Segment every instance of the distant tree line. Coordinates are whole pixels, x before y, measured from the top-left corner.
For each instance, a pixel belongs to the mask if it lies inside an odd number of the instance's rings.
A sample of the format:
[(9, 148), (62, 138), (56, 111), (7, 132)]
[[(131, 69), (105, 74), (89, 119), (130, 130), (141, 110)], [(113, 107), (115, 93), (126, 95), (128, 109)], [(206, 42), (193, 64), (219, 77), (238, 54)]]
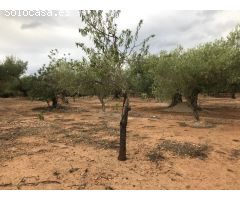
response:
[[(175, 49), (168, 52), (163, 50), (158, 54), (153, 55), (147, 52), (148, 48), (146, 44), (148, 40), (142, 43), (143, 47), (138, 55), (135, 51), (129, 56), (124, 51), (120, 53), (120, 46), (123, 45), (123, 40), (126, 36), (125, 47), (128, 47), (130, 40), (133, 40), (130, 30), (123, 32), (120, 38), (113, 35), (114, 39), (105, 46), (104, 40), (110, 38), (110, 33), (100, 33), (95, 37), (97, 51), (86, 47), (82, 43), (77, 43), (88, 55), (88, 59), (76, 60), (65, 57), (59, 58), (57, 49), (50, 51), (49, 59), (49, 63), (38, 70), (38, 72), (30, 76), (25, 75), (28, 63), (12, 56), (7, 56), (0, 64), (0, 97), (29, 96), (36, 99), (47, 101), (52, 101), (52, 106), (57, 107), (57, 96), (65, 97), (70, 96), (95, 95), (98, 97), (102, 105), (102, 109), (105, 110), (105, 104), (104, 99), (109, 96), (119, 97), (124, 90), (136, 95), (157, 98), (161, 100), (171, 101), (170, 106), (173, 106), (182, 101), (182, 97), (185, 97), (188, 103), (192, 106), (197, 118), (198, 102), (198, 94), (203, 93), (209, 95), (216, 96), (221, 93), (229, 93), (233, 99), (236, 93), (240, 91), (240, 26), (236, 26), (235, 30), (229, 33), (228, 37), (218, 39), (214, 41), (201, 44), (193, 48), (185, 49), (179, 46)], [(88, 35), (90, 31), (89, 26), (87, 30), (81, 29), (80, 31), (82, 35)], [(137, 29), (139, 32), (142, 21)], [(112, 31), (111, 27), (107, 27)]]
[[(163, 101), (171, 101), (170, 106), (173, 106), (182, 101), (183, 96), (195, 112), (196, 119), (198, 119), (198, 95), (201, 93), (209, 95), (216, 96), (221, 93), (229, 93), (233, 99), (236, 93), (240, 91), (240, 26), (236, 26), (234, 30), (225, 38), (221, 38), (214, 41), (201, 44), (193, 48), (185, 49), (180, 46), (168, 52), (163, 50), (158, 54), (151, 54), (147, 51), (149, 46), (145, 45), (149, 38), (142, 43), (144, 49), (139, 49), (138, 55), (136, 52), (130, 52), (131, 56), (126, 54), (126, 49), (122, 52), (119, 50), (125, 37), (125, 48), (133, 37), (130, 30), (123, 32), (121, 36), (122, 38), (112, 35), (116, 41), (107, 33), (108, 29), (104, 30), (106, 33), (99, 33), (95, 37), (96, 47), (97, 51), (84, 46), (81, 42), (76, 44), (84, 50), (88, 57), (81, 60), (74, 60), (65, 55), (59, 59), (59, 54), (57, 49), (50, 51), (49, 59), (49, 63), (38, 70), (38, 72), (32, 75), (25, 75), (28, 63), (12, 56), (7, 56), (0, 64), (0, 97), (28, 96), (39, 100), (48, 101), (52, 101), (52, 106), (57, 107), (57, 97), (92, 95), (96, 95), (99, 99), (102, 105), (102, 109), (105, 110), (105, 98), (111, 96), (119, 98), (124, 90), (136, 95), (156, 98)], [(89, 35), (90, 30), (88, 26), (86, 30), (82, 29), (80, 31), (82, 35)], [(110, 40), (109, 37), (113, 40), (106, 45), (104, 41)], [(139, 31), (142, 21), (136, 29)], [(107, 27), (112, 31), (113, 27)], [(127, 50), (131, 51), (130, 46)]]

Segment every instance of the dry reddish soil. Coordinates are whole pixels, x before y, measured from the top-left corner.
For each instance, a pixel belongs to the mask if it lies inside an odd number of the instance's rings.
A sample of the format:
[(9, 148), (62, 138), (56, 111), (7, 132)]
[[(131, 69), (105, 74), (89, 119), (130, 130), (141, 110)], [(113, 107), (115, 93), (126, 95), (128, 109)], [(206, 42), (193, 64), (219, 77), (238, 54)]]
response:
[[(118, 161), (119, 122), (121, 110), (121, 101), (107, 100), (107, 110), (104, 114), (97, 98), (78, 98), (75, 102), (70, 98), (70, 104), (61, 109), (55, 110), (48, 110), (45, 102), (35, 101), (19, 98), (0, 99), (0, 189), (240, 189), (240, 99), (200, 97), (200, 104), (203, 109), (200, 113), (201, 119), (201, 124), (211, 124), (213, 127), (191, 126), (195, 124), (191, 112), (166, 109), (167, 104), (160, 103), (155, 100), (145, 100), (137, 98), (131, 98), (132, 110), (129, 114), (129, 120), (127, 138), (127, 161)], [(158, 145), (162, 145), (165, 141), (172, 142), (173, 146), (187, 142), (193, 145), (204, 145), (208, 147), (203, 156), (196, 157), (178, 153), (162, 148), (156, 151)]]

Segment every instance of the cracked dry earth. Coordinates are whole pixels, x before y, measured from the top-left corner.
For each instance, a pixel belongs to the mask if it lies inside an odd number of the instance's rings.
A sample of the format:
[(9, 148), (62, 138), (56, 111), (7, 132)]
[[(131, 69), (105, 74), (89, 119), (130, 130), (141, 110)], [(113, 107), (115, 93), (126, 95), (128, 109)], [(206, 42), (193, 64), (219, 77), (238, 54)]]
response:
[[(203, 109), (200, 114), (201, 120), (214, 125), (210, 128), (187, 126), (193, 120), (191, 113), (171, 112), (165, 110), (167, 104), (159, 103), (155, 100), (144, 100), (137, 98), (131, 98), (132, 110), (129, 114), (129, 118), (127, 142), (127, 161), (121, 162), (117, 160), (118, 150), (120, 109), (121, 101), (108, 100), (106, 113), (101, 112), (97, 98), (86, 97), (77, 99), (74, 103), (70, 98), (70, 104), (59, 110), (47, 110), (45, 102), (33, 101), (22, 98), (16, 98), (0, 99), (0, 189), (240, 189), (240, 100), (238, 99), (217, 98), (201, 97), (200, 104)], [(203, 159), (186, 155), (180, 155), (175, 152), (162, 149), (160, 159), (150, 159), (149, 154), (160, 144), (165, 141), (173, 141), (173, 144), (188, 142), (194, 145), (206, 145), (210, 148), (206, 153), (207, 157)], [(40, 120), (39, 115), (43, 116), (45, 120)]]

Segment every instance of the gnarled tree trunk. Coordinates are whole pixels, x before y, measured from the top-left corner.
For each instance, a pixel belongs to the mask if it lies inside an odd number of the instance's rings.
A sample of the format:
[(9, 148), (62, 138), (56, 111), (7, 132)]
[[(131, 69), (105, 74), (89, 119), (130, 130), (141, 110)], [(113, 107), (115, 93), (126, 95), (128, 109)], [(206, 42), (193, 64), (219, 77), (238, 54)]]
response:
[(232, 84), (231, 85), (230, 89), (231, 97), (232, 99), (236, 99), (236, 92), (237, 92), (239, 88), (238, 84), (234, 83)]
[(236, 95), (235, 94), (237, 90), (237, 86), (234, 84), (232, 84), (231, 89), (231, 97), (232, 99), (236, 99)]
[(235, 92), (231, 92), (231, 97), (232, 99), (236, 99), (236, 97)]
[(53, 97), (52, 100), (52, 106), (53, 108), (57, 108), (58, 104), (58, 102), (57, 97)]
[(182, 95), (179, 93), (175, 93), (172, 98), (171, 105), (170, 103), (169, 107), (173, 107), (177, 105), (177, 104), (182, 102)]
[(119, 153), (118, 160), (121, 161), (125, 161), (127, 159), (126, 156), (126, 131), (128, 119), (128, 113), (131, 109), (131, 107), (129, 105), (129, 99), (127, 93), (123, 94), (124, 99), (123, 100), (123, 105), (121, 118), (120, 125), (120, 142)]
[(121, 90), (116, 89), (115, 91), (114, 89), (113, 98), (115, 99), (119, 99), (121, 96)]
[(198, 121), (200, 120), (199, 114), (198, 110), (199, 112), (200, 109), (198, 105), (198, 98), (199, 90), (195, 89), (190, 96), (187, 97), (187, 100), (192, 109), (194, 118)]

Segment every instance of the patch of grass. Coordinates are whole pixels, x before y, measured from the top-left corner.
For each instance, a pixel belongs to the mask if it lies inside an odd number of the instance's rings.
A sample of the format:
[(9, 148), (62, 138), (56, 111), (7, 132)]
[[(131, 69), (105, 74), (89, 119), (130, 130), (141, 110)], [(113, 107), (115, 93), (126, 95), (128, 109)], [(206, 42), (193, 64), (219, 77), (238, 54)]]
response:
[(48, 112), (63, 113), (76, 113), (89, 112), (89, 110), (84, 109), (80, 108), (71, 106), (73, 107), (66, 106), (60, 105), (56, 108), (50, 107), (38, 107), (32, 108), (32, 111), (43, 112)]
[(153, 150), (148, 154), (147, 155), (150, 161), (154, 162), (159, 163), (159, 161), (161, 161), (165, 159), (165, 158), (162, 153), (158, 148), (157, 148)]
[(2, 132), (0, 132), (0, 140), (10, 141), (10, 140), (12, 141), (20, 137), (25, 136), (31, 135), (35, 135), (37, 131), (36, 132), (36, 128), (30, 127), (26, 128), (28, 127), (23, 128), (19, 127), (12, 127), (14, 128), (10, 128)]
[(157, 147), (148, 154), (147, 155), (150, 161), (158, 163), (158, 162), (163, 160), (165, 159), (165, 155), (164, 157), (163, 152), (168, 151), (174, 153), (174, 154), (182, 157), (186, 157), (203, 159), (207, 158), (207, 155), (209, 151), (209, 145), (205, 144), (195, 144), (187, 142), (183, 142), (185, 143), (169, 140), (164, 140), (161, 144), (157, 145)]
[(91, 141), (91, 144), (96, 145), (96, 147), (104, 149), (118, 149), (119, 147), (119, 141), (117, 140), (99, 139), (93, 139), (95, 140)]
[(86, 144), (102, 149), (118, 149), (119, 145), (119, 141), (117, 139), (115, 140), (102, 139), (95, 137), (94, 137), (87, 133), (79, 132), (81, 133), (75, 134), (66, 135), (65, 138), (70, 139), (73, 143), (77, 144), (82, 143)]
[(203, 159), (207, 158), (207, 154), (209, 150), (209, 145), (205, 144), (195, 144), (187, 142), (182, 143), (182, 142), (173, 141), (169, 140), (166, 140), (162, 142), (157, 148), (163, 151), (168, 151), (172, 152), (177, 155), (185, 157), (186, 156), (193, 158), (198, 158)]

